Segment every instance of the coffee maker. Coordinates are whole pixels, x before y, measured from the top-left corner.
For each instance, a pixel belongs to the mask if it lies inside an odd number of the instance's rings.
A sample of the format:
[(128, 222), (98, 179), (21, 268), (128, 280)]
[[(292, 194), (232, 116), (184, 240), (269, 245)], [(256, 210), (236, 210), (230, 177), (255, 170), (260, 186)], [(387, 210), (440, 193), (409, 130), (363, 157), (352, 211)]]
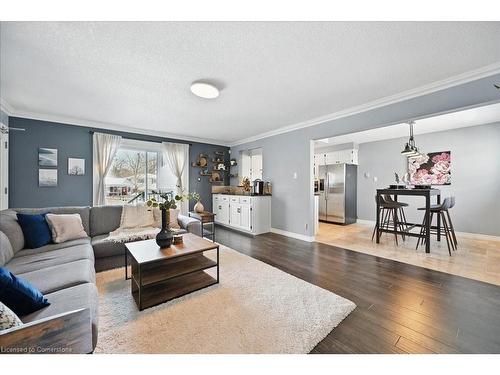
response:
[(257, 179), (253, 181), (253, 189), (252, 194), (255, 195), (263, 195), (264, 193), (264, 183), (262, 180), (258, 179)]

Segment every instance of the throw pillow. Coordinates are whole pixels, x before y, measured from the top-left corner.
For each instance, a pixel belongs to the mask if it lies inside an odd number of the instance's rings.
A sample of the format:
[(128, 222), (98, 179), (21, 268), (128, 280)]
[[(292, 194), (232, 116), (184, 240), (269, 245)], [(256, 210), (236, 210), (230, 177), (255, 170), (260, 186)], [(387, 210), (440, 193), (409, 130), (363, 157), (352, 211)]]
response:
[(69, 240), (77, 239), (87, 237), (87, 234), (84, 229), (82, 222), (81, 216), (78, 214), (52, 214), (48, 213), (50, 214), (46, 214), (46, 219), (48, 223), (52, 233), (52, 238), (54, 243), (60, 243), (65, 242)]
[(52, 238), (50, 229), (45, 218), (46, 214), (40, 214), (34, 215), (22, 214), (18, 213), (17, 215), (18, 221), (24, 235), (25, 245), (26, 248), (37, 248), (45, 245), (51, 242)]
[(14, 253), (24, 248), (25, 246), (25, 242), (23, 233), (21, 227), (18, 222), (17, 217), (17, 213), (12, 210), (4, 210), (0, 212), (0, 230), (8, 237), (13, 249)]
[(136, 205), (123, 205), (120, 228), (124, 229), (131, 228), (150, 227), (154, 226), (154, 221), (153, 212), (144, 204), (140, 204)]
[(31, 313), (49, 305), (50, 304), (40, 291), (24, 279), (15, 276), (7, 269), (3, 267), (0, 267), (0, 300), (20, 317)]
[(4, 265), (13, 258), (14, 254), (12, 246), (9, 239), (6, 235), (6, 234), (1, 231), (0, 232), (0, 266)]
[[(170, 220), (169, 225), (171, 229), (180, 229), (180, 227), (178, 221), (178, 216), (181, 210), (177, 209), (170, 209)], [(153, 208), (154, 222), (154, 227), (161, 228), (162, 221), (161, 216), (161, 210), (157, 208)]]
[(178, 223), (178, 216), (180, 212), (180, 210), (178, 209), (170, 209), (170, 228), (175, 229), (180, 229), (180, 227)]
[(20, 326), (23, 324), (21, 320), (19, 318), (14, 312), (1, 302), (0, 303), (0, 331), (3, 330), (15, 327)]

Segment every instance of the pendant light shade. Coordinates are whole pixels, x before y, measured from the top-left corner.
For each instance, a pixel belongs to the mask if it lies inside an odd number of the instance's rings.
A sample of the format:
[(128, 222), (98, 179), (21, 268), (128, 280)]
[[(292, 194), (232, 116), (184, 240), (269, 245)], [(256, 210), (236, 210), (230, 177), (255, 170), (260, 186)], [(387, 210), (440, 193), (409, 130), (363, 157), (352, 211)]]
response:
[(409, 157), (416, 157), (421, 155), (416, 146), (413, 133), (413, 125), (416, 124), (412, 121), (407, 124), (410, 126), (410, 137), (404, 148), (401, 152), (402, 155)]

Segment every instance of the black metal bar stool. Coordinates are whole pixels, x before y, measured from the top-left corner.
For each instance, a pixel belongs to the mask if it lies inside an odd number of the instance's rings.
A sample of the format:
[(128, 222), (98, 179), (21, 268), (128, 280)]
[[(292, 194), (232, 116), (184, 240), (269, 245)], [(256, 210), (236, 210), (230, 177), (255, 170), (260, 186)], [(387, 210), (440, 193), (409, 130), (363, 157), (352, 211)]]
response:
[[(379, 204), (380, 210), (379, 217), (381, 218), (380, 223), (380, 227), (388, 230), (392, 226), (395, 232), (398, 228), (402, 232), (406, 230), (407, 226), (406, 218), (404, 212), (403, 208), (409, 205), (406, 203), (394, 201), (391, 196), (379, 196)], [(375, 225), (372, 235), (372, 242), (375, 235), (378, 231), (377, 225)], [(398, 244), (397, 233), (395, 233), (395, 239), (397, 246)], [(402, 234), (403, 242), (405, 239), (404, 233)], [(375, 196), (375, 200), (377, 204), (377, 196)]]
[[(449, 254), (451, 257), (451, 250), (455, 251), (458, 244), (449, 212), (449, 211), (455, 204), (455, 197), (449, 197), (445, 198), (442, 204), (432, 205), (430, 211), (431, 211), (430, 220), (431, 224), (430, 226), (431, 230), (431, 234), (438, 234), (438, 228), (432, 226), (432, 222), (434, 215), (435, 215), (441, 219), (442, 225), (440, 230), (440, 234), (445, 235), (447, 243)], [(421, 229), (419, 234), (424, 237), (417, 240), (416, 250), (419, 246), (422, 239), (422, 245), (426, 242), (424, 240), (426, 232), (425, 228), (426, 224), (426, 219), (424, 215)], [(425, 210), (425, 208), (418, 208), (418, 210)]]

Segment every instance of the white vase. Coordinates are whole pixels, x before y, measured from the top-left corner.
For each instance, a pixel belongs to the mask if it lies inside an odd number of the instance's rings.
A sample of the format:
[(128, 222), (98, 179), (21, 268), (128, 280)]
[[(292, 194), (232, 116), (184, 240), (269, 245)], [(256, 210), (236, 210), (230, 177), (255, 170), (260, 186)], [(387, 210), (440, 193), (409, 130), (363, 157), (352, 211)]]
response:
[(195, 205), (194, 208), (195, 212), (200, 213), (204, 212), (204, 207), (201, 202), (202, 201), (198, 201)]

